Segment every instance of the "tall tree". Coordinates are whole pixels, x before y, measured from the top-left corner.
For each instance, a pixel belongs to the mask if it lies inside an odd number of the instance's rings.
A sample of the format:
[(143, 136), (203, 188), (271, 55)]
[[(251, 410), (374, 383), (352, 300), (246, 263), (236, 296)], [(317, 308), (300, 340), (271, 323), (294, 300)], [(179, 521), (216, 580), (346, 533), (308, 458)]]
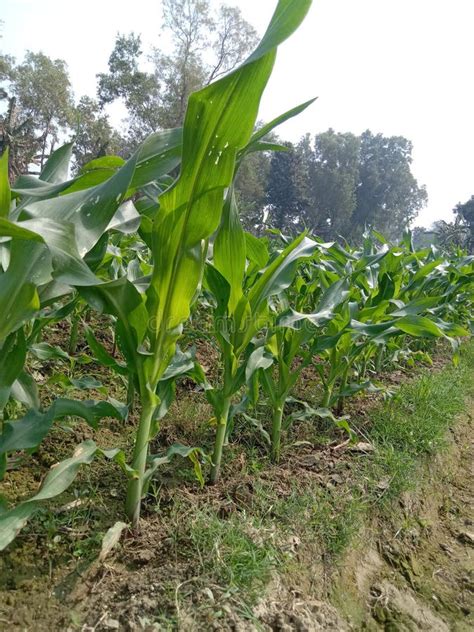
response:
[(330, 128), (328, 131), (315, 136), (312, 176), (312, 186), (311, 227), (322, 236), (326, 238), (334, 238), (338, 235), (347, 236), (351, 231), (351, 225), (352, 217), (356, 207), (356, 193), (359, 181), (360, 159), (360, 139), (351, 133), (337, 133)]
[(306, 200), (299, 171), (300, 167), (300, 155), (292, 143), (287, 142), (283, 143), (289, 151), (276, 152), (272, 154), (267, 184), (266, 193), (267, 212), (266, 223), (285, 232), (293, 233), (304, 227), (305, 221)]
[(53, 149), (59, 138), (60, 131), (65, 130), (71, 121), (73, 106), (73, 96), (66, 63), (59, 59), (53, 60), (41, 52), (37, 53), (28, 51), (25, 56), (24, 62), (14, 69), (13, 95), (17, 98), (23, 119), (29, 119), (36, 133), (40, 146), (39, 164), (41, 169), (49, 150)]
[(254, 152), (245, 157), (236, 177), (236, 195), (241, 219), (246, 230), (257, 234), (261, 232), (264, 223), (265, 215), (267, 183), (270, 170), (271, 156), (270, 152)]
[(122, 150), (124, 142), (120, 137), (118, 133), (111, 125), (107, 116), (101, 109), (97, 101), (87, 96), (82, 96), (74, 110), (73, 117), (73, 138), (74, 142), (73, 151), (77, 168), (98, 157), (110, 154), (118, 154)]
[(108, 62), (108, 72), (97, 74), (98, 84), (97, 93), (100, 106), (113, 102), (118, 99), (122, 100), (128, 112), (129, 136), (133, 144), (137, 144), (149, 134), (160, 128), (160, 85), (155, 74), (141, 70), (140, 66), (143, 56), (140, 36), (132, 33), (126, 35), (118, 34)]
[(141, 68), (147, 58), (142, 51), (140, 37), (133, 34), (118, 35), (108, 65), (108, 72), (98, 74), (98, 98), (102, 105), (120, 99), (125, 103), (129, 116), (129, 133), (132, 144), (141, 140), (149, 133), (158, 129), (180, 126), (183, 121), (189, 95), (211, 81), (234, 68), (251, 50), (257, 40), (255, 30), (245, 21), (237, 8), (222, 6), (215, 13), (211, 12), (208, 0), (163, 0), (163, 27), (171, 34), (172, 44), (171, 52), (156, 47), (148, 57), (153, 69), (147, 72)]
[(469, 200), (464, 203), (458, 203), (453, 210), (456, 217), (455, 223), (463, 227), (464, 227), (466, 235), (465, 245), (472, 253), (474, 250), (474, 194)]
[(21, 173), (28, 171), (30, 164), (37, 163), (41, 169), (47, 156), (59, 139), (60, 134), (68, 128), (73, 110), (73, 97), (66, 63), (62, 60), (53, 60), (41, 52), (35, 53), (28, 51), (22, 64), (15, 65), (13, 59), (3, 55), (0, 65), (0, 79), (1, 85), (0, 96), (7, 101), (6, 111), (0, 118), (0, 123), (2, 138), (2, 147), (10, 147), (10, 174), (12, 178)]
[(366, 225), (374, 226), (389, 236), (397, 238), (416, 216), (427, 200), (426, 187), (419, 186), (411, 171), (412, 157), (412, 143), (404, 137), (385, 137), (381, 134), (374, 134), (368, 130), (360, 136), (360, 153), (359, 182), (356, 192), (357, 201), (355, 210), (352, 216), (350, 236), (357, 238), (362, 234)]

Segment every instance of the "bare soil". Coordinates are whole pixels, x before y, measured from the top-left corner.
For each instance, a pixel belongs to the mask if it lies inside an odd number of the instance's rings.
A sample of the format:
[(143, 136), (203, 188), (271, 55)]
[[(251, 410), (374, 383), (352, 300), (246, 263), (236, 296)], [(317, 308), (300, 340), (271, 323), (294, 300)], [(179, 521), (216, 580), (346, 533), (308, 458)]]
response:
[[(377, 518), (363, 528), (342, 560), (334, 567), (315, 543), (300, 540), (296, 537), (280, 545), (291, 550), (296, 563), (281, 575), (276, 573), (250, 616), (233, 608), (232, 596), (223, 601), (211, 596), (215, 587), (209, 586), (193, 593), (191, 602), (180, 597), (193, 591), (193, 569), (188, 560), (176, 554), (172, 522), (167, 526), (150, 516), (145, 520), (140, 537), (126, 539), (120, 549), (103, 563), (73, 564), (55, 568), (33, 546), (18, 548), (18, 560), (10, 554), (9, 566), (10, 578), (1, 574), (0, 629), (23, 630), (125, 630), (265, 630), (278, 632), (332, 630), (359, 630), (465, 632), (474, 629), (474, 527), (473, 523), (474, 493), (473, 487), (474, 439), (472, 413), (467, 413), (452, 430), (449, 449), (427, 466), (417, 491), (404, 494), (388, 519)], [(218, 486), (189, 501), (219, 505), (224, 513), (240, 510), (251, 502), (251, 481), (240, 480), (227, 495)], [(300, 470), (300, 478), (318, 476), (327, 479), (327, 459), (325, 468), (302, 466), (309, 456), (300, 456), (280, 469), (278, 477), (282, 497), (285, 493), (285, 479)], [(154, 616), (158, 606), (171, 615), (160, 624)], [(213, 615), (223, 604), (224, 610), (217, 621)]]

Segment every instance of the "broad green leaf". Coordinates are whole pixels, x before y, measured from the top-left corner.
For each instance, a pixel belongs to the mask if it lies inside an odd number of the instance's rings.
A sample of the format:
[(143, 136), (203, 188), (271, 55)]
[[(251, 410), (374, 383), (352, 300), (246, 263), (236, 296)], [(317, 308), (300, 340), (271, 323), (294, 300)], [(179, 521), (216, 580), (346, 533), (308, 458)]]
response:
[(49, 280), (52, 267), (51, 262), (51, 257), (45, 245), (37, 242), (29, 242), (21, 240), (12, 240), (11, 245), (11, 256), (9, 265), (6, 272), (0, 273), (0, 342), (27, 320), (33, 317), (39, 310), (40, 304), (36, 286)]
[(25, 371), (22, 371), (12, 386), (11, 391), (11, 397), (17, 401), (24, 404), (27, 408), (38, 409), (40, 408), (40, 402), (37, 384), (31, 375)]
[(242, 288), (246, 262), (246, 240), (239, 216), (233, 188), (230, 187), (223, 209), (222, 218), (214, 243), (213, 254), (214, 266), (229, 283), (230, 291), (228, 306), (229, 312), (233, 313), (243, 293)]
[(11, 199), (11, 194), (9, 180), (9, 153), (7, 148), (0, 158), (0, 218), (9, 216)]
[(310, 239), (303, 233), (292, 242), (271, 262), (251, 289), (248, 296), (253, 315), (256, 314), (262, 302), (270, 296), (279, 293), (288, 287), (292, 282), (296, 267), (300, 259), (312, 256), (316, 248), (316, 242)]
[(152, 319), (149, 333), (154, 359), (147, 364), (152, 384), (159, 379), (174, 354), (174, 347), (183, 323), (189, 317), (190, 307), (201, 278), (204, 262), (203, 244), (220, 224), (224, 189), (232, 182), (237, 152), (247, 144), (252, 134), (262, 93), (272, 70), (277, 46), (297, 28), (310, 6), (310, 0), (302, 0), (298, 3), (286, 0), (280, 0), (268, 29), (257, 49), (242, 66), (222, 79), (191, 95), (188, 104), (183, 131), (183, 151), (180, 175), (175, 185), (160, 196), (160, 211), (155, 220), (153, 230), (153, 242), (154, 272), (148, 294), (148, 304)]
[(394, 323), (396, 328), (413, 336), (422, 337), (434, 338), (443, 336), (443, 332), (433, 321), (426, 317), (417, 315), (408, 315), (398, 320)]
[(22, 419), (4, 422), (3, 432), (0, 436), (0, 453), (31, 449), (37, 447), (46, 435), (54, 422), (68, 416), (76, 416), (81, 418), (96, 429), (99, 420), (105, 417), (113, 417), (122, 421), (126, 415), (126, 408), (116, 402), (100, 401), (80, 401), (58, 398), (45, 413), (30, 409)]
[(69, 166), (72, 154), (73, 143), (67, 143), (55, 151), (48, 159), (39, 177), (41, 181), (53, 184), (62, 183), (66, 181), (69, 173)]
[(81, 173), (83, 173), (99, 169), (108, 169), (117, 170), (124, 165), (126, 161), (122, 158), (118, 156), (110, 155), (112, 156), (102, 156), (98, 158), (92, 160), (85, 164), (81, 169)]
[(109, 353), (102, 344), (98, 341), (90, 327), (86, 326), (84, 330), (86, 339), (90, 348), (98, 362), (104, 366), (112, 369), (116, 373), (127, 376), (128, 372), (126, 365), (121, 364), (112, 356)]
[(16, 333), (10, 335), (4, 343), (0, 351), (0, 411), (2, 411), (9, 398), (12, 386), (18, 378), (23, 370), (24, 365), (26, 358), (26, 341), (22, 329)]
[(136, 368), (137, 351), (144, 338), (149, 318), (143, 297), (125, 276), (117, 280), (102, 284), (95, 287), (82, 287), (78, 289), (81, 295), (96, 311), (113, 315), (118, 318), (117, 329), (120, 346), (130, 367)]
[(164, 130), (151, 134), (140, 147), (135, 172), (132, 181), (131, 186), (135, 188), (142, 187), (151, 182), (154, 182), (163, 176), (170, 173), (173, 169), (179, 165), (181, 159), (182, 143), (182, 132), (181, 128)]
[(0, 513), (0, 550), (4, 549), (15, 538), (18, 533), (26, 524), (29, 518), (39, 509), (41, 501), (48, 500), (61, 494), (73, 483), (82, 465), (90, 464), (98, 453), (118, 463), (131, 478), (137, 474), (125, 464), (125, 456), (123, 451), (117, 449), (111, 450), (103, 450), (97, 447), (94, 441), (86, 440), (77, 447), (72, 457), (53, 465), (36, 495), (28, 499), (11, 509)]
[[(253, 134), (248, 144), (241, 153), (243, 154), (252, 151), (252, 146), (262, 139), (277, 127), (288, 120), (300, 114), (317, 99), (313, 98), (295, 107), (280, 115), (267, 124), (264, 125)], [(288, 149), (282, 145), (283, 151)]]
[(4, 549), (16, 536), (20, 530), (24, 527), (31, 516), (39, 507), (39, 501), (49, 499), (62, 493), (74, 481), (81, 466), (92, 461), (97, 449), (93, 441), (88, 440), (79, 445), (72, 457), (52, 467), (44, 481), (39, 491), (36, 495), (12, 509), (0, 514), (0, 550)]
[(75, 226), (76, 246), (81, 258), (95, 245), (106, 229), (124, 198), (134, 173), (136, 157), (132, 157), (119, 171), (103, 184), (93, 188), (66, 194), (55, 198), (29, 203), (24, 211), (31, 217), (42, 221), (46, 219), (59, 224), (70, 222)]
[(35, 344), (29, 346), (29, 351), (35, 356), (39, 359), (44, 361), (51, 360), (55, 360), (60, 359), (69, 362), (70, 358), (68, 354), (62, 349), (58, 346), (53, 346), (46, 342), (43, 342)]
[(252, 263), (256, 265), (258, 269), (263, 269), (267, 265), (269, 258), (268, 248), (264, 240), (258, 238), (251, 233), (245, 231), (246, 249), (246, 256)]
[(269, 368), (273, 363), (273, 356), (266, 351), (265, 347), (261, 346), (262, 347), (258, 347), (251, 353), (245, 366), (245, 378), (247, 382), (249, 381), (252, 376), (257, 370), (262, 369), (264, 370)]

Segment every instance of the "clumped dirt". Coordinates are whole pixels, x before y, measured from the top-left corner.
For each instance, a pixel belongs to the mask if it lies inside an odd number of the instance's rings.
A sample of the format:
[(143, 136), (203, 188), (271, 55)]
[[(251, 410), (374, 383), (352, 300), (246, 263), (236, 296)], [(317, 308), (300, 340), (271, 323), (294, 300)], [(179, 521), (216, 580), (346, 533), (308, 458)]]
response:
[[(474, 492), (473, 487), (474, 439), (472, 415), (467, 414), (451, 431), (451, 447), (425, 468), (417, 491), (403, 495), (389, 517), (372, 516), (372, 524), (365, 524), (348, 552), (335, 564), (318, 543), (299, 537), (296, 523), (285, 541), (275, 543), (290, 560), (281, 573), (275, 572), (253, 608), (244, 609), (238, 595), (198, 579), (193, 564), (194, 551), (185, 552), (186, 541), (176, 541), (176, 525), (197, 507), (208, 507), (222, 518), (251, 515), (256, 499), (255, 476), (250, 474), (243, 451), (227, 465), (224, 484), (202, 490), (175, 478), (173, 471), (165, 472), (163, 485), (159, 492), (160, 520), (154, 515), (152, 502), (146, 508), (140, 536), (132, 537), (126, 533), (119, 547), (103, 562), (97, 561), (98, 543), (91, 555), (79, 555), (81, 561), (71, 559), (70, 546), (61, 557), (63, 543), (43, 537), (48, 524), (38, 524), (0, 560), (0, 630), (90, 632), (138, 632), (224, 630), (239, 632), (399, 631), (408, 632), (423, 630), (465, 632), (474, 629)], [(370, 446), (361, 441), (358, 448), (347, 444), (342, 433), (325, 443), (313, 438), (286, 454), (280, 466), (264, 468), (258, 475), (259, 494), (271, 489), (271, 498), (284, 499), (291, 495), (296, 480), (302, 493), (312, 489), (330, 490), (337, 487), (341, 499), (355, 467)], [(99, 465), (91, 467), (87, 482), (98, 490), (97, 496), (61, 499), (61, 504), (80, 501), (84, 510), (76, 522), (66, 523), (60, 537), (76, 546), (84, 536), (75, 528), (83, 529), (86, 516), (87, 537), (111, 524), (111, 515), (120, 515), (122, 480)], [(199, 402), (194, 409), (176, 410), (176, 417), (192, 417), (197, 428), (209, 414), (204, 402)], [(377, 396), (368, 396), (356, 403), (361, 429), (377, 401)], [(31, 487), (37, 485), (41, 450), (32, 464), (23, 495)], [(102, 444), (115, 443), (120, 428), (105, 428)], [(401, 373), (390, 377), (396, 387), (405, 378)], [(173, 432), (165, 427), (166, 441), (174, 440)], [(81, 425), (73, 430), (88, 435), (89, 429)], [(173, 513), (173, 507), (179, 495), (180, 513)], [(255, 539), (273, 535), (255, 532)], [(301, 423), (301, 440), (308, 438)]]
[(405, 493), (400, 500), (399, 507), (385, 523), (376, 522), (366, 530), (357, 550), (350, 553), (334, 586), (332, 593), (339, 612), (354, 629), (412, 632), (423, 630), (434, 632), (467, 632), (474, 629), (474, 495), (473, 482), (474, 446), (473, 425), (474, 400), (470, 400), (472, 410), (461, 423), (451, 430), (451, 449), (437, 457), (426, 473), (421, 487), (414, 493)]

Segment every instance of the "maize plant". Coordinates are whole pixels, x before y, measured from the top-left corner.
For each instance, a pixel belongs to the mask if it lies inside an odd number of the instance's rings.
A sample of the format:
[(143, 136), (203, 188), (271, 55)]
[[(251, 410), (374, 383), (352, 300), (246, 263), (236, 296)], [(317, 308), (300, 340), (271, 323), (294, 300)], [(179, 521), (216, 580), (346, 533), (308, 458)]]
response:
[[(433, 247), (414, 251), (408, 232), (398, 244), (390, 244), (376, 231), (367, 232), (359, 248), (324, 242), (306, 233), (284, 240), (278, 249), (242, 229), (234, 193), (234, 181), (240, 162), (252, 151), (279, 151), (287, 149), (264, 139), (276, 126), (303, 111), (311, 102), (302, 104), (254, 132), (260, 98), (271, 73), (277, 48), (301, 24), (311, 0), (280, 0), (269, 26), (255, 52), (236, 70), (190, 97), (183, 128), (153, 133), (128, 161), (110, 156), (91, 161), (74, 179), (67, 178), (72, 146), (68, 144), (53, 153), (39, 177), (21, 176), (10, 189), (6, 153), (0, 159), (0, 476), (5, 476), (11, 454), (17, 463), (34, 452), (55, 422), (73, 414), (96, 428), (103, 416), (124, 420), (135, 401), (139, 415), (130, 462), (120, 449), (102, 450), (91, 440), (81, 443), (73, 455), (50, 470), (37, 494), (12, 508), (0, 511), (0, 550), (10, 542), (42, 503), (65, 490), (74, 480), (80, 467), (98, 457), (114, 460), (127, 476), (126, 513), (135, 528), (139, 524), (142, 499), (158, 467), (177, 457), (189, 458), (202, 485), (201, 463), (209, 463), (211, 483), (219, 478), (224, 446), (229, 437), (234, 419), (265, 396), (271, 407), (270, 453), (274, 462), (281, 458), (283, 430), (296, 416), (284, 414), (305, 367), (314, 366), (319, 377), (320, 408), (304, 403), (304, 416), (326, 416), (350, 430), (346, 419), (336, 420), (346, 398), (366, 389), (378, 388), (377, 378), (384, 367), (400, 360), (427, 360), (431, 341), (443, 337), (452, 344), (455, 359), (460, 338), (472, 331), (474, 288), (474, 259), (460, 252), (447, 254)], [(46, 410), (27, 363), (48, 360), (75, 363), (75, 357), (47, 342), (48, 326), (70, 319), (72, 326), (71, 353), (81, 330), (96, 361), (128, 384), (127, 406), (112, 399), (81, 401), (58, 396)], [(186, 374), (203, 387), (217, 423), (213, 448), (173, 444), (163, 453), (150, 455), (150, 445), (174, 397), (176, 379)], [(182, 332), (193, 315), (193, 336), (204, 338), (203, 321), (211, 307), (214, 325), (211, 342), (219, 349), (218, 379), (210, 384)], [(81, 322), (93, 311), (105, 314), (114, 332), (114, 350), (107, 349), (94, 333), (93, 325)], [(58, 378), (83, 390), (98, 385), (92, 379), (75, 379), (72, 374)], [(12, 416), (17, 401), (26, 411)]]
[(209, 263), (206, 269), (206, 282), (215, 300), (214, 321), (216, 338), (220, 351), (223, 370), (221, 389), (214, 389), (205, 383), (205, 393), (214, 410), (217, 428), (215, 443), (212, 459), (211, 482), (215, 483), (219, 476), (223, 447), (230, 430), (230, 422), (235, 411), (242, 408), (241, 403), (231, 411), (232, 399), (245, 383), (249, 382), (256, 371), (271, 364), (272, 360), (265, 351), (257, 335), (269, 324), (269, 300), (271, 296), (278, 294), (291, 284), (296, 267), (301, 259), (311, 256), (317, 244), (302, 234), (271, 259), (262, 243), (247, 234), (247, 239), (241, 226), (233, 193), (231, 187), (224, 208), (223, 218), (213, 245), (213, 264)]
[[(109, 454), (99, 450), (92, 441), (81, 444), (73, 457), (51, 472), (36, 496), (0, 516), (3, 546), (9, 541), (37, 507), (38, 502), (65, 489), (74, 477), (80, 464), (90, 462), (98, 452), (118, 460), (129, 477), (126, 511), (134, 526), (138, 527), (141, 502), (151, 476), (158, 465), (175, 454), (189, 456), (198, 468), (198, 449), (177, 446), (165, 457), (149, 458), (149, 442), (156, 433), (160, 409), (159, 384), (169, 380), (169, 368), (176, 354), (176, 346), (200, 285), (205, 263), (208, 240), (220, 224), (225, 190), (231, 185), (238, 153), (249, 143), (256, 120), (260, 99), (273, 68), (277, 47), (299, 26), (310, 6), (310, 0), (280, 0), (267, 30), (256, 50), (239, 68), (190, 97), (183, 126), (180, 172), (176, 181), (162, 193), (157, 183), (176, 163), (176, 146), (164, 135), (158, 136), (162, 151), (158, 157), (163, 173), (146, 155), (149, 147), (142, 148), (116, 171), (104, 159), (74, 182), (58, 182), (64, 173), (63, 164), (52, 175), (43, 173), (38, 183), (26, 178), (19, 184), (15, 194), (23, 198), (7, 220), (6, 203), (2, 203), (1, 235), (10, 238), (10, 261), (0, 280), (0, 307), (6, 315), (0, 324), (0, 340), (4, 340), (23, 323), (35, 316), (40, 307), (39, 288), (45, 285), (45, 300), (52, 301), (73, 288), (95, 309), (112, 315), (116, 320), (117, 333), (128, 371), (138, 390), (141, 410), (131, 465), (127, 465), (119, 451)], [(143, 236), (151, 248), (153, 267), (146, 285), (135, 286), (126, 276), (110, 281), (101, 280), (83, 259), (99, 242), (127, 193), (143, 186), (148, 197), (158, 193), (158, 206), (149, 208)], [(25, 428), (26, 420), (11, 425)]]

